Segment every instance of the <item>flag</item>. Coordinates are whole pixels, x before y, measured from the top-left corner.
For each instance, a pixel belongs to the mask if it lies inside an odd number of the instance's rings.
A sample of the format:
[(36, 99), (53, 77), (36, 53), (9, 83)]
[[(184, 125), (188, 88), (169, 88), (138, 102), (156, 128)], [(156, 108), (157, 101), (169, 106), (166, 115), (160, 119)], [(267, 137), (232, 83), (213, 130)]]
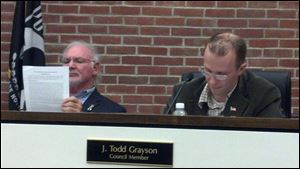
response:
[(23, 101), (21, 101), (22, 95), (23, 86), (22, 67), (24, 65), (41, 66), (45, 66), (44, 46), (43, 33), (43, 23), (41, 9), (41, 5), (39, 1), (16, 1), (12, 32), (11, 37), (9, 65), (9, 110), (20, 110)]

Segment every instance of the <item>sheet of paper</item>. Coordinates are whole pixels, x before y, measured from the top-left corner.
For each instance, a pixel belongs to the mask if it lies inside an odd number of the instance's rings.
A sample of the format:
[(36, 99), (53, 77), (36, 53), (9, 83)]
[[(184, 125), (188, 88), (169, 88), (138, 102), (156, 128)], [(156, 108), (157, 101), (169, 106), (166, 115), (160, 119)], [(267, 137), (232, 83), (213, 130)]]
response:
[(57, 112), (61, 111), (61, 106), (63, 99), (69, 97), (69, 67), (57, 66), (23, 66), (23, 78), (25, 98), (26, 110), (29, 111), (52, 112)]

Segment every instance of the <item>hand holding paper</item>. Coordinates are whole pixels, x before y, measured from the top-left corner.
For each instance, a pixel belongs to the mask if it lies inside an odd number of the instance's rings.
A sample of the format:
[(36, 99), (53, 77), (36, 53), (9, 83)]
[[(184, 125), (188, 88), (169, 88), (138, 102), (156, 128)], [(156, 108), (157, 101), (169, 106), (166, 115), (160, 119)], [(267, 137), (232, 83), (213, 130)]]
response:
[(73, 96), (70, 97), (65, 99), (62, 104), (61, 110), (64, 112), (81, 112), (82, 110), (82, 105), (80, 101), (80, 100)]

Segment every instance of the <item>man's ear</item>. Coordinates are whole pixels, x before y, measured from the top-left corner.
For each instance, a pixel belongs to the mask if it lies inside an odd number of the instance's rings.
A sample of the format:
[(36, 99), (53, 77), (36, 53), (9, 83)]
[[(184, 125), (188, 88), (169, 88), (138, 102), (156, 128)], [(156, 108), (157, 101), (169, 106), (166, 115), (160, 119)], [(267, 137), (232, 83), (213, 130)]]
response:
[(247, 64), (246, 62), (245, 62), (241, 64), (238, 71), (239, 71), (238, 75), (240, 75), (246, 70)]
[(93, 69), (96, 74), (99, 72), (100, 72), (100, 63), (98, 62), (93, 64)]

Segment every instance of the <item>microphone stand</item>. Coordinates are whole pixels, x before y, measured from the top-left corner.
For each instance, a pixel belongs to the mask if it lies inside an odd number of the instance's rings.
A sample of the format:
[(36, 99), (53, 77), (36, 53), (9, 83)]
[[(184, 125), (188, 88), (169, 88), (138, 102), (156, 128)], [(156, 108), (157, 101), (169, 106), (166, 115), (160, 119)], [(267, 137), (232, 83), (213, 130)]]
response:
[(166, 114), (169, 114), (170, 111), (174, 105), (174, 104), (177, 99), (177, 98), (181, 92), (182, 88), (184, 87), (186, 83), (193, 79), (193, 74), (191, 73), (190, 72), (187, 76), (187, 78), (182, 84), (174, 97), (174, 98), (171, 103), (167, 111), (166, 110)]

